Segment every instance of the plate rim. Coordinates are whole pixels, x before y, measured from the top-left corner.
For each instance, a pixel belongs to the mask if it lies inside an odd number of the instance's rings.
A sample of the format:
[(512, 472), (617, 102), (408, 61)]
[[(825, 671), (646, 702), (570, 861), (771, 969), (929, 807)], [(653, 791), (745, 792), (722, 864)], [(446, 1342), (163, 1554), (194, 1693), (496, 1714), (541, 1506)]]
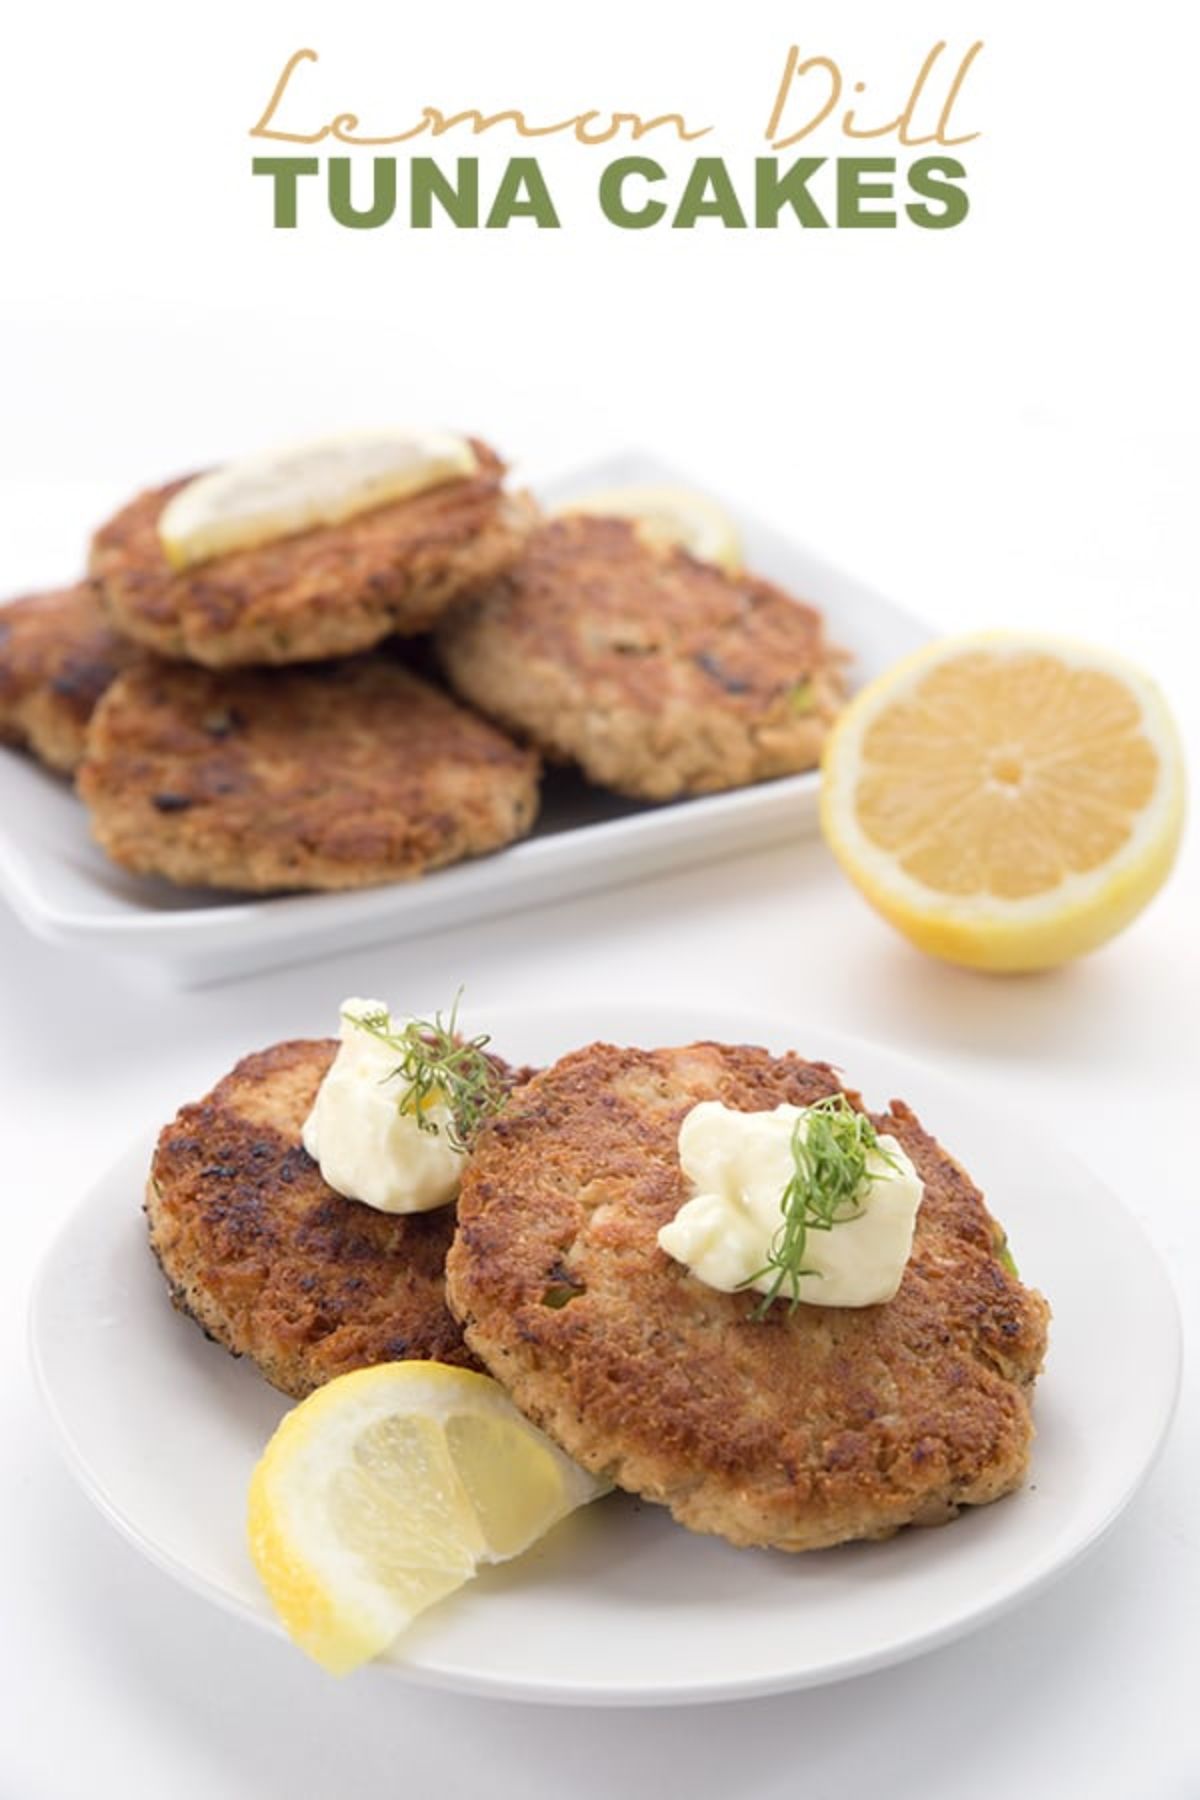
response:
[[(455, 871), (491, 867), (493, 854), (522, 865), (546, 855), (561, 837), (592, 847), (604, 834), (640, 835), (664, 815), (674, 822), (686, 811), (714, 818), (744, 810), (747, 795), (762, 800), (760, 811), (770, 810), (770, 802), (810, 798), (819, 788), (819, 772), (813, 769), (711, 794), (689, 796), (662, 803), (647, 802), (628, 816), (573, 825), (546, 836), (521, 839), (493, 853), (435, 870), (413, 882), (399, 881), (369, 888), (225, 897), (203, 906), (107, 916), (88, 913), (44, 898), (23, 867), (20, 847), (0, 822), (0, 890), (31, 930), (40, 931), (43, 924), (71, 943), (108, 943), (140, 933), (165, 939), (182, 934), (200, 918), (215, 932), (218, 926), (229, 926), (251, 918), (276, 916), (279, 906), (325, 899), (378, 898), (378, 905), (368, 909), (373, 916), (387, 911), (386, 897), (416, 889), (419, 883), (452, 875)], [(263, 914), (263, 901), (272, 903), (274, 915)]]
[[(629, 1685), (558, 1682), (556, 1686), (437, 1664), (379, 1658), (365, 1669), (369, 1676), (475, 1697), (527, 1704), (599, 1707), (663, 1707), (745, 1700), (828, 1685), (906, 1662), (975, 1632), (1040, 1594), (1072, 1570), (1103, 1541), (1149, 1479), (1161, 1457), (1177, 1412), (1182, 1382), (1183, 1340), (1180, 1302), (1164, 1258), (1138, 1218), (1102, 1176), (1051, 1133), (1039, 1133), (1044, 1144), (1118, 1208), (1137, 1235), (1147, 1268), (1154, 1272), (1164, 1302), (1159, 1318), (1168, 1377), (1150, 1414), (1149, 1447), (1136, 1468), (1124, 1478), (1105, 1511), (1064, 1554), (1054, 1554), (998, 1593), (938, 1624), (799, 1672)], [(138, 1525), (110, 1495), (80, 1449), (58, 1403), (43, 1354), (41, 1317), (58, 1258), (80, 1216), (95, 1205), (97, 1195), (130, 1170), (144, 1171), (159, 1133), (153, 1126), (139, 1133), (101, 1172), (64, 1216), (39, 1258), (26, 1309), (26, 1348), (34, 1385), (60, 1455), (82, 1491), (132, 1548), (194, 1595), (286, 1642), (288, 1636), (277, 1619), (197, 1571)], [(501, 1003), (479, 1007), (483, 1028), (504, 1017), (567, 1021), (586, 1013), (702, 1020), (724, 1035), (733, 1020), (761, 1033), (766, 1042), (793, 1031), (784, 1015), (757, 1008), (701, 1008), (672, 999), (614, 1002), (611, 998), (579, 996), (571, 1001), (533, 1007)], [(829, 1060), (839, 1069), (860, 1049), (894, 1063), (902, 1086), (911, 1074), (931, 1076), (989, 1114), (992, 1108), (976, 1098), (976, 1084), (887, 1043), (809, 1021), (804, 1032), (818, 1044), (831, 1039)]]

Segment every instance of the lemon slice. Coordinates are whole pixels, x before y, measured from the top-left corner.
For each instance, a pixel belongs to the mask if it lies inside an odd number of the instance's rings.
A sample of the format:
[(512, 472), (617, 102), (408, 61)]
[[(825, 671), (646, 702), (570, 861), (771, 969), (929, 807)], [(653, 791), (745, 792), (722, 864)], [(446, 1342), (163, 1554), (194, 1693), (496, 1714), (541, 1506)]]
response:
[(732, 519), (718, 503), (702, 493), (687, 488), (668, 485), (645, 485), (614, 488), (595, 492), (572, 500), (557, 510), (564, 514), (579, 513), (634, 519), (644, 540), (658, 546), (680, 546), (697, 558), (717, 565), (734, 574), (742, 567), (742, 551), (738, 531)]
[(165, 506), (157, 523), (160, 540), (171, 567), (182, 569), (232, 551), (253, 547), (320, 526), (339, 523), (359, 513), (473, 473), (478, 465), (470, 441), (453, 433), (432, 429), (399, 428), (346, 434), (242, 458), (201, 475), (178, 491)]
[(1153, 683), (1116, 656), (1088, 647), (1037, 635), (990, 633), (939, 641), (900, 663), (857, 696), (842, 715), (825, 749), (821, 804), (823, 830), (834, 855), (868, 900), (920, 948), (949, 960), (985, 969), (1017, 971), (1054, 966), (1099, 946), (1130, 922), (1158, 890), (1170, 870), (1181, 836), (1185, 783), (1181, 750), (1170, 714)]
[(469, 1580), (480, 1565), (518, 1556), (569, 1512), (607, 1491), (520, 1414), (497, 1383), (486, 1376), (437, 1363), (401, 1362), (361, 1369), (326, 1384), (284, 1417), (255, 1470), (249, 1491), (248, 1528), (251, 1556), (284, 1626), (297, 1644), (331, 1673), (342, 1674), (385, 1649), (416, 1615)]

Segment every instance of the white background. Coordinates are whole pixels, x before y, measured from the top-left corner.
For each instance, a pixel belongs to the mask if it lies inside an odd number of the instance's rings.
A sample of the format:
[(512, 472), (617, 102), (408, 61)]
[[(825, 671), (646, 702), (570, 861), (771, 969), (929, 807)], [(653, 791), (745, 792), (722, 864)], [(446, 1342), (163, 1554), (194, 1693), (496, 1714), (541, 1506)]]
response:
[[(1015, 621), (1051, 625), (1123, 648), (1159, 676), (1195, 747), (1197, 451), (1191, 187), (1194, 43), (1186, 8), (1012, 4), (560, 5), (462, 0), (451, 10), (214, 2), (193, 13), (117, 0), (109, 6), (24, 9), (8, 23), (0, 75), (5, 282), (0, 307), (0, 585), (11, 591), (75, 573), (92, 523), (134, 487), (244, 447), (394, 415), (465, 425), (540, 468), (635, 444), (686, 466), (945, 629)], [(0, 1793), (5, 1800), (120, 1795), (495, 1794), (859, 1795), (884, 1782), (893, 1796), (1086, 1793), (1098, 1800), (1190, 1800), (1200, 1789), (1194, 1690), (1197, 1460), (1193, 1377), (1178, 1430), (1147, 1491), (1092, 1561), (1026, 1610), (956, 1648), (843, 1688), (686, 1716), (543, 1713), (409, 1692), (372, 1674), (336, 1687), (279, 1646), (183, 1594), (120, 1542), (69, 1483), (34, 1406), (23, 1350), (24, 1299), (39, 1250), (100, 1166), (254, 1044), (325, 1029), (341, 994), (376, 990), (421, 1008), (441, 1002), (464, 977), (480, 1002), (629, 990), (788, 1008), (815, 1053), (823, 1020), (951, 1066), (1100, 1165), (1165, 1253), (1187, 1307), (1196, 1305), (1194, 856), (1120, 944), (1059, 975), (998, 983), (925, 963), (869, 916), (814, 843), (501, 922), (495, 926), (167, 1000), (120, 971), (50, 952), (0, 918), (6, 1225), (0, 1284), (5, 1634), (0, 1649)], [(322, 51), (320, 94), (389, 128), (422, 106), (523, 105), (532, 119), (583, 108), (678, 109), (721, 128), (703, 147), (748, 170), (789, 41), (830, 54), (890, 98), (936, 36), (988, 45), (961, 103), (974, 215), (954, 232), (618, 232), (600, 222), (589, 190), (605, 153), (548, 143), (539, 154), (564, 216), (561, 232), (343, 232), (326, 223), (274, 234), (246, 134), (288, 52), (306, 42)]]

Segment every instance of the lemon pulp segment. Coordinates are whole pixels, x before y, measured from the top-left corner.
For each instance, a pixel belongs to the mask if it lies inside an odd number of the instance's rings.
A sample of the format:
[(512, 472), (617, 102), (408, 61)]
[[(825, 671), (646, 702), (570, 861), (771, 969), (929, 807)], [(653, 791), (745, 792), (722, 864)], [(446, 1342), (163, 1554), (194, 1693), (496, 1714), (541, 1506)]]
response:
[(643, 539), (656, 546), (680, 546), (700, 560), (711, 562), (731, 573), (739, 571), (743, 559), (738, 529), (725, 509), (705, 494), (684, 487), (656, 484), (612, 488), (593, 492), (568, 501), (559, 510), (564, 514), (579, 513), (632, 519)]
[(406, 498), (447, 481), (472, 474), (477, 465), (474, 449), (467, 438), (437, 429), (396, 428), (351, 433), (249, 456), (211, 470), (183, 486), (164, 507), (158, 523), (160, 541), (171, 567), (180, 570), (236, 550), (252, 548), (320, 526), (334, 525), (379, 506)]
[(867, 898), (921, 948), (980, 967), (1022, 969), (1050, 966), (1095, 947), (1126, 924), (1162, 884), (1173, 860), (1182, 827), (1184, 782), (1181, 754), (1171, 718), (1153, 683), (1107, 652), (1034, 636), (983, 634), (929, 646), (882, 676), (851, 703), (826, 746), (821, 821), (834, 853)]
[(380, 1364), (336, 1379), (302, 1402), (282, 1420), (254, 1472), (249, 1495), (248, 1528), (251, 1556), (283, 1624), (295, 1641), (328, 1670), (342, 1674), (385, 1649), (420, 1612), (464, 1584), (481, 1565), (518, 1555), (574, 1508), (607, 1491), (521, 1415), (494, 1380), (440, 1363)]

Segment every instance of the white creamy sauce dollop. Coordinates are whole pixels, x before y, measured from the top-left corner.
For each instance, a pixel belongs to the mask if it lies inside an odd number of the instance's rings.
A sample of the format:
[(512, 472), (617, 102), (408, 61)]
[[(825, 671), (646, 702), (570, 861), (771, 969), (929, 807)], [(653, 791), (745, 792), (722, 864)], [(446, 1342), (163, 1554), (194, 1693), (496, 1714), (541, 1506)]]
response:
[[(658, 1235), (659, 1246), (709, 1286), (729, 1293), (744, 1286), (770, 1293), (775, 1272), (763, 1270), (782, 1222), (781, 1200), (795, 1172), (793, 1131), (806, 1129), (809, 1109), (783, 1104), (771, 1111), (737, 1112), (718, 1102), (701, 1102), (682, 1121), (678, 1140), (680, 1162), (693, 1193)], [(808, 1230), (803, 1262), (812, 1272), (799, 1278), (797, 1296), (803, 1303), (858, 1308), (893, 1299), (909, 1259), (924, 1184), (896, 1138), (880, 1134), (877, 1148), (866, 1153), (867, 1175), (855, 1197), (859, 1216), (843, 1219), (828, 1230)], [(789, 1281), (781, 1291), (789, 1300), (793, 1292)]]
[[(407, 1083), (396, 1073), (398, 1052), (355, 1023), (355, 1019), (389, 1011), (381, 1002), (351, 997), (343, 1003), (339, 1048), (301, 1131), (304, 1148), (319, 1165), (324, 1180), (341, 1195), (388, 1213), (420, 1212), (445, 1205), (457, 1195), (463, 1159), (450, 1143), (451, 1114), (441, 1098), (424, 1105), (421, 1128), (417, 1116), (398, 1107)], [(398, 1031), (408, 1022), (402, 1016), (392, 1023)]]

